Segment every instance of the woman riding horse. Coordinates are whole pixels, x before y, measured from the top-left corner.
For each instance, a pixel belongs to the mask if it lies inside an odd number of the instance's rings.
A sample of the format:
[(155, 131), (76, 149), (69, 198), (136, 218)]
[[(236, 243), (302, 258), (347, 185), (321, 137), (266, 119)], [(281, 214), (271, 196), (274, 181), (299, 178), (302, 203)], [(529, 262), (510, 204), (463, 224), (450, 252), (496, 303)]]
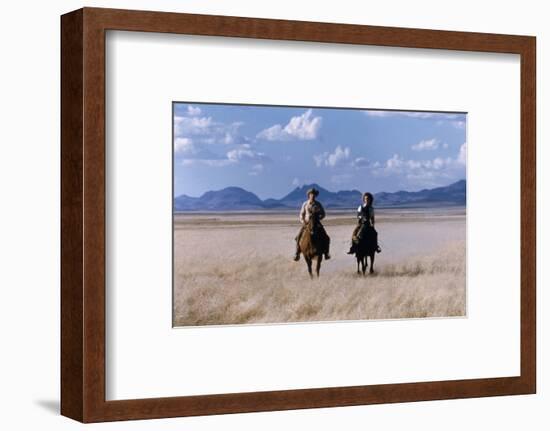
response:
[(357, 215), (358, 223), (352, 234), (352, 243), (348, 254), (355, 254), (361, 239), (363, 239), (367, 233), (370, 233), (375, 243), (375, 251), (379, 253), (382, 252), (378, 244), (378, 234), (374, 227), (375, 225), (375, 218), (373, 204), (374, 199), (372, 194), (368, 192), (364, 193), (362, 198), (363, 202), (357, 209)]

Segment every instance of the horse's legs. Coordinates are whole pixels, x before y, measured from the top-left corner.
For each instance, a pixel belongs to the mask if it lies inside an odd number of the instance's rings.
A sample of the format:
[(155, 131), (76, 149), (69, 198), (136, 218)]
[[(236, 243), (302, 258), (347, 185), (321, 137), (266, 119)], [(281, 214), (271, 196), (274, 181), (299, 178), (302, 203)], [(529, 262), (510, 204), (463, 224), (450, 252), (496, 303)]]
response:
[(361, 274), (360, 265), (362, 263), (362, 259), (357, 255), (356, 254), (357, 266), (357, 274), (359, 275)]
[(310, 257), (308, 256), (309, 257), (304, 256), (307, 265), (308, 271), (308, 272), (311, 278), (313, 278), (312, 269), (312, 261)]
[(364, 276), (366, 272), (367, 264), (367, 257), (366, 255), (362, 257), (362, 275)]
[[(375, 253), (371, 253), (370, 255), (370, 259), (371, 261), (369, 273), (372, 274), (374, 271), (374, 267)], [(365, 259), (366, 261), (366, 256)]]
[(320, 273), (321, 264), (323, 257), (322, 255), (318, 255), (317, 257), (316, 266), (316, 274), (318, 278)]

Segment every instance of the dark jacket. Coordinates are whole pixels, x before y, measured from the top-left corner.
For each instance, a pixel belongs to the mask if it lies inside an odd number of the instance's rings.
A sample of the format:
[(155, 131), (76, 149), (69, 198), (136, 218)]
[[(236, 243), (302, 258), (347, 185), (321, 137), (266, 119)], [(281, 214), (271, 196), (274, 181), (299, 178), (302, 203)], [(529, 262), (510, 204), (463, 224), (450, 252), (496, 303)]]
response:
[(357, 216), (358, 222), (362, 224), (366, 224), (369, 226), (373, 227), (374, 225), (374, 208), (371, 206), (366, 206), (362, 204), (358, 207), (357, 212)]

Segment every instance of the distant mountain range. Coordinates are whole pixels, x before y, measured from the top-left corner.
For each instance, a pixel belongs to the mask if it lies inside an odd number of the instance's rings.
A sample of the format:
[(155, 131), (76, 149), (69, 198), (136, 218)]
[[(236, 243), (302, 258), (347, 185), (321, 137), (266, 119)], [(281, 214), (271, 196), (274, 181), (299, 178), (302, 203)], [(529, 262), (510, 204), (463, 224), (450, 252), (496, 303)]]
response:
[[(355, 208), (360, 203), (362, 193), (357, 190), (331, 192), (316, 184), (309, 184), (296, 188), (281, 199), (270, 199), (262, 200), (253, 193), (238, 187), (229, 187), (215, 191), (208, 191), (198, 198), (185, 195), (180, 195), (174, 199), (174, 211), (228, 211), (249, 210), (298, 209), (306, 198), (306, 191), (313, 187), (321, 191), (318, 198), (325, 208)], [(400, 191), (391, 193), (383, 192), (374, 194), (375, 207), (417, 207), (450, 206), (462, 206), (466, 204), (466, 180), (461, 180), (447, 186), (411, 192), (407, 191)]]

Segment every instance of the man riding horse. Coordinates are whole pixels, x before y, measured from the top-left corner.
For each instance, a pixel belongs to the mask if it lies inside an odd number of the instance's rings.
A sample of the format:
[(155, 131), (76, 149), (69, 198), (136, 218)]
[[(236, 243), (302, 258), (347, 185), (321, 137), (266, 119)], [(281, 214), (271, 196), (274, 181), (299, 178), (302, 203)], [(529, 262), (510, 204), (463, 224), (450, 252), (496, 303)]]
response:
[(378, 237), (377, 232), (374, 227), (375, 225), (375, 218), (373, 204), (374, 199), (372, 194), (368, 192), (364, 193), (362, 198), (363, 202), (357, 209), (357, 215), (358, 223), (353, 232), (352, 237), (352, 244), (347, 254), (352, 254), (356, 253), (358, 245), (370, 229), (376, 246), (376, 252), (380, 253), (381, 251), (380, 246), (379, 248), (377, 237)]
[(317, 224), (315, 228), (316, 230), (316, 234), (325, 239), (326, 247), (324, 254), (325, 259), (330, 259), (329, 249), (330, 245), (330, 239), (323, 226), (320, 221), (325, 218), (325, 211), (322, 205), (316, 198), (319, 194), (318, 190), (314, 188), (307, 190), (308, 200), (303, 203), (301, 208), (299, 217), (302, 224), (301, 228), (295, 239), (296, 241), (296, 250), (294, 258), (295, 261), (299, 261), (301, 252), (300, 247), (300, 240), (304, 232), (306, 225), (312, 217), (315, 217)]

